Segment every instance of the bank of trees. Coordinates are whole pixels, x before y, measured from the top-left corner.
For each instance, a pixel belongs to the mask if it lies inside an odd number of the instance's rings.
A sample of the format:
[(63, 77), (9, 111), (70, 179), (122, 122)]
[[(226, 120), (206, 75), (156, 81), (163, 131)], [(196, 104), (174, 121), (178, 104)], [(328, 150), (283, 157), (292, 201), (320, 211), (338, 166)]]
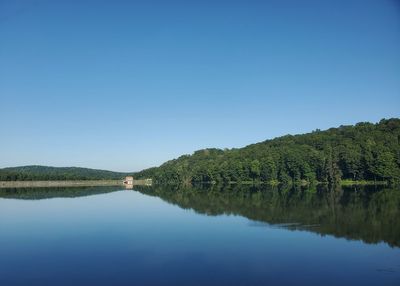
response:
[(147, 169), (135, 174), (136, 178), (150, 178), (159, 183), (179, 183), (220, 182), (224, 183), (256, 181), (289, 183), (294, 182), (324, 182), (333, 184), (343, 179), (356, 180), (370, 180), (399, 182), (400, 176), (400, 119), (384, 119), (376, 124), (363, 122), (352, 126), (342, 126), (323, 131), (317, 130), (311, 133), (300, 135), (288, 135), (237, 149), (224, 150), (211, 148), (197, 151), (190, 155), (185, 155), (165, 163), (159, 167)]

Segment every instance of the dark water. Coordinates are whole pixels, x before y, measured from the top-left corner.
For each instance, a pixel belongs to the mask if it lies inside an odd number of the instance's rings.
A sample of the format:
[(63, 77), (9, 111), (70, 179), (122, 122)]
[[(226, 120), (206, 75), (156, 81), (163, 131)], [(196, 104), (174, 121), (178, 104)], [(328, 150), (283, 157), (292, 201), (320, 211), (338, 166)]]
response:
[(91, 188), (35, 189), (0, 189), (0, 285), (227, 285), (400, 285), (400, 189), (375, 189), (297, 190), (283, 190), (248, 187), (215, 187), (209, 188), (186, 188), (144, 187), (131, 191), (105, 187)]

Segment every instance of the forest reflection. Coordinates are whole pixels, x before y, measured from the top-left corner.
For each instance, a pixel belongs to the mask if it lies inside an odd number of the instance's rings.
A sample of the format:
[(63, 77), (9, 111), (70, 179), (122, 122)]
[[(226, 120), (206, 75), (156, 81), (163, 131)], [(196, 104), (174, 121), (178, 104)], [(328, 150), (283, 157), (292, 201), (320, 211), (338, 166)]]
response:
[[(149, 196), (159, 197), (164, 201), (184, 209), (190, 209), (200, 214), (213, 216), (220, 215), (240, 215), (258, 223), (253, 224), (263, 226), (267, 225), (294, 230), (305, 230), (324, 235), (330, 235), (351, 240), (360, 240), (366, 243), (386, 243), (392, 247), (400, 247), (400, 190), (384, 186), (342, 187), (331, 189), (319, 186), (313, 188), (295, 187), (289, 189), (259, 185), (206, 185), (191, 187), (167, 185), (159, 185), (155, 186), (136, 186), (134, 190)], [(32, 200), (52, 198), (70, 198), (95, 195), (120, 191), (121, 187), (81, 187), (77, 188), (28, 188), (0, 189), (0, 198)]]
[(393, 247), (400, 247), (400, 190), (391, 188), (375, 186), (351, 187), (339, 187), (331, 189), (321, 186), (312, 188), (296, 187), (289, 189), (265, 186), (227, 185), (229, 186), (212, 185), (192, 187), (170, 186), (140, 187), (135, 189), (147, 195), (159, 197), (165, 201), (185, 209), (191, 209), (198, 213), (208, 215), (240, 215), (252, 220), (294, 230), (307, 230), (323, 235), (331, 235), (352, 240), (361, 240), (367, 243), (375, 243), (384, 242)]

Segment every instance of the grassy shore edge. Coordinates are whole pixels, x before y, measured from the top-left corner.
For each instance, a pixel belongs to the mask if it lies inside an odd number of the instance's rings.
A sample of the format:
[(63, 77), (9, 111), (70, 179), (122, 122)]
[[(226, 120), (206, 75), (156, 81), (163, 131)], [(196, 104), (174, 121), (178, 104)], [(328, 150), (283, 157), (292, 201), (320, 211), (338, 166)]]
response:
[[(98, 186), (124, 186), (123, 181), (124, 180), (71, 180), (69, 181), (0, 181), (0, 188), (6, 188), (41, 187), (61, 187)], [(146, 184), (145, 180), (136, 180), (132, 183), (135, 185), (144, 185)]]

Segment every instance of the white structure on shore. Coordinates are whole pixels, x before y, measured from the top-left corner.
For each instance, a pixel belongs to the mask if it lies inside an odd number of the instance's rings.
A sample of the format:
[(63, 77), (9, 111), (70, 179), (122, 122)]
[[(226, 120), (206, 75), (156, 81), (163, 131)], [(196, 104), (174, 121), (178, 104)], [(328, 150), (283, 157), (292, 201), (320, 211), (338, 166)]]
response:
[(125, 179), (124, 184), (130, 186), (134, 185), (133, 184), (133, 177), (131, 176), (127, 176)]

